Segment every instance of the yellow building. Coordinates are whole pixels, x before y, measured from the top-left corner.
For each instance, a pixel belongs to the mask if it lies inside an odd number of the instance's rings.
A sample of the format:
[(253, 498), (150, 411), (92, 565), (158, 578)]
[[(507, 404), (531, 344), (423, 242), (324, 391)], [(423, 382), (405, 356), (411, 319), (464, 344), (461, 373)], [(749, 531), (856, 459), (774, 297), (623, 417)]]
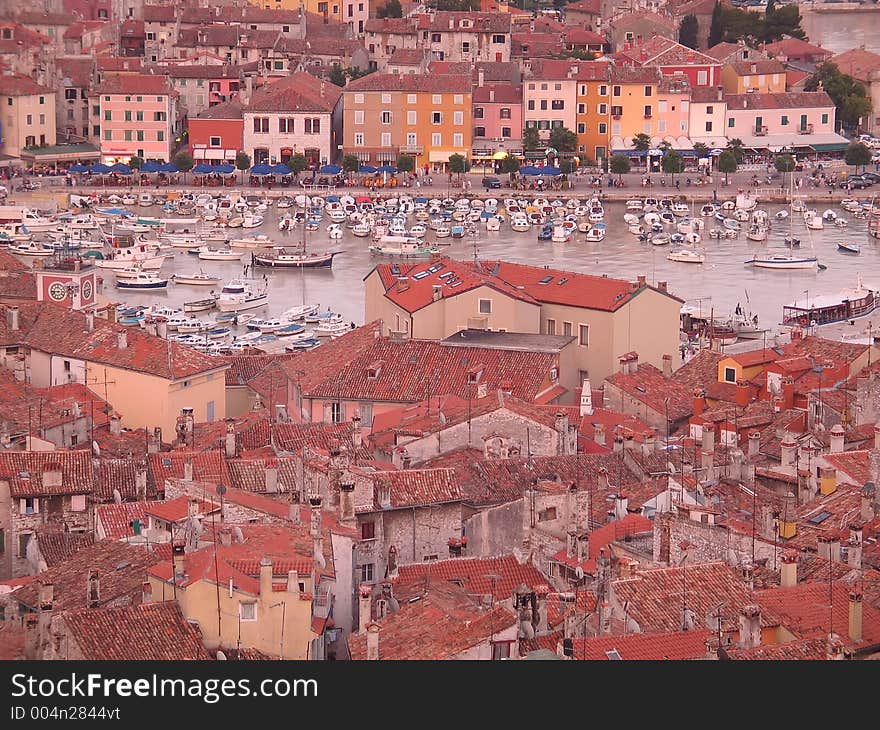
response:
[[(433, 263), (444, 265), (425, 276), (415, 277), (429, 267), (425, 263), (397, 265), (395, 274), (390, 265), (378, 265), (365, 279), (365, 321), (383, 319), (383, 334), (395, 331), (415, 339), (442, 339), (464, 328), (568, 336), (574, 337), (577, 351), (573, 359), (579, 373), (578, 382), (588, 378), (598, 383), (616, 370), (619, 356), (636, 350), (644, 361), (662, 368), (663, 356), (678, 353), (680, 300), (667, 292), (665, 281), (649, 287), (644, 276), (634, 282), (505, 262), (481, 262), (476, 270), (473, 264), (443, 257)], [(459, 282), (453, 289), (449, 282)]]
[(41, 86), (28, 77), (19, 75), (0, 76), (0, 125), (2, 141), (1, 152), (14, 158), (20, 158), (23, 149), (56, 144), (56, 127), (55, 90)]
[(634, 68), (621, 66), (612, 68), (610, 72), (610, 88), (609, 109), (611, 117), (611, 137), (630, 137), (642, 133), (652, 136), (657, 133), (659, 71), (655, 68)]
[(734, 61), (726, 64), (721, 71), (721, 81), (726, 94), (743, 94), (751, 92), (766, 93), (781, 93), (786, 91), (786, 70), (782, 63), (776, 60), (755, 59), (748, 61)]
[(79, 382), (110, 403), (121, 418), (122, 425), (131, 428), (161, 428), (166, 435), (174, 434), (178, 417), (183, 409), (191, 409), (195, 422), (222, 420), (226, 414), (225, 371), (230, 365), (190, 348), (150, 334), (138, 328), (127, 328), (97, 317), (93, 313), (75, 312), (54, 304), (41, 302), (5, 307), (0, 312), (0, 364), (35, 386), (42, 387)]
[(447, 170), (449, 157), (455, 153), (470, 158), (473, 131), (471, 81), (467, 76), (446, 75), (386, 74), (374, 73), (352, 82), (343, 89), (344, 99), (343, 145), (345, 154), (356, 154), (362, 163), (377, 166), (385, 164), (396, 165), (399, 154), (412, 156), (417, 167), (428, 166), (436, 172)]

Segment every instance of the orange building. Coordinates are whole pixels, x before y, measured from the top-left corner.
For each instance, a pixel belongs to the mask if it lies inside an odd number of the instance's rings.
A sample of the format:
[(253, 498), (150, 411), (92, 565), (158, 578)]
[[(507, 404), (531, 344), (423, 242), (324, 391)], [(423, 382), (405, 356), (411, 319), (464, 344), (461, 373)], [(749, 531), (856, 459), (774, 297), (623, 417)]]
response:
[(418, 167), (429, 165), (432, 170), (439, 172), (447, 169), (449, 157), (454, 153), (470, 158), (473, 127), (471, 81), (468, 76), (446, 75), (386, 74), (374, 73), (352, 82), (344, 88), (344, 154), (356, 154), (362, 164), (396, 164), (399, 155), (411, 155)]
[(582, 164), (586, 159), (601, 164), (609, 156), (610, 126), (610, 88), (609, 75), (610, 63), (606, 62), (579, 63), (576, 90), (576, 131), (578, 138), (578, 151)]

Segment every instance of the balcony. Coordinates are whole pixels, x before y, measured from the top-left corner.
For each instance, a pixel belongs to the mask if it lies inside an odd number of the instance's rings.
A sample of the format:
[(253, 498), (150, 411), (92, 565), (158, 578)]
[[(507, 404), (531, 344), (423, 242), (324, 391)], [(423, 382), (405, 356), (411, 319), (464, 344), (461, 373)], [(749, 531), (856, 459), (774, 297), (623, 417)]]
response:
[(611, 117), (615, 120), (620, 120), (622, 115), (620, 114), (612, 114)]
[(813, 124), (808, 124), (801, 126), (798, 130), (798, 134), (812, 134), (814, 130)]
[(768, 133), (768, 127), (764, 126), (760, 126), (755, 128), (754, 132), (755, 136), (766, 136)]
[(422, 145), (399, 145), (399, 151), (401, 154), (418, 155), (422, 155), (424, 149)]
[(644, 114), (644, 119), (650, 119), (652, 118), (652, 114)]

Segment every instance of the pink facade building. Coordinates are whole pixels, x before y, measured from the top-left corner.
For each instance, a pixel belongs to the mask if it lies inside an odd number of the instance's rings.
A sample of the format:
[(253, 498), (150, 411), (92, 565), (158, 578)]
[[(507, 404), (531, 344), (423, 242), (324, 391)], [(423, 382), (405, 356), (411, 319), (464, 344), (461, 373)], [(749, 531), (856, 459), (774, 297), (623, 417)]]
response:
[(621, 64), (657, 68), (663, 76), (680, 76), (686, 78), (691, 87), (717, 86), (720, 82), (721, 64), (717, 59), (661, 36), (655, 36), (638, 44), (629, 43), (615, 55)]
[(825, 91), (812, 92), (792, 92), (771, 94), (753, 93), (726, 95), (727, 115), (725, 134), (729, 138), (741, 138), (746, 147), (789, 147), (822, 144), (846, 143), (844, 139), (835, 133), (835, 105)]
[(149, 74), (108, 74), (100, 85), (94, 90), (91, 103), (94, 126), (98, 128), (103, 163), (110, 164), (119, 161), (125, 162), (132, 157), (137, 156), (144, 160), (171, 161), (177, 120), (177, 95), (168, 84), (166, 77)]
[(523, 124), (522, 101), (522, 88), (521, 84), (505, 83), (478, 83), (473, 92), (473, 121), (474, 127), (472, 157), (475, 162), (484, 162), (493, 163), (497, 167), (501, 158), (511, 154), (518, 156), (522, 154), (522, 134)]

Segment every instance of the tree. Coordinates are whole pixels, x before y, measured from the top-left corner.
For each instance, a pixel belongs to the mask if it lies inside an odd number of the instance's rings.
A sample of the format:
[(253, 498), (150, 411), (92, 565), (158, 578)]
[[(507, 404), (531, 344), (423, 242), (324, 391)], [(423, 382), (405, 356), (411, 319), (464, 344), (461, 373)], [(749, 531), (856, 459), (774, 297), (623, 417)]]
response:
[(609, 166), (610, 171), (615, 174), (618, 174), (619, 178), (624, 174), (630, 173), (631, 165), (629, 157), (627, 155), (617, 154), (610, 158)]
[(728, 141), (727, 147), (733, 154), (737, 164), (742, 164), (744, 156), (744, 144), (742, 140), (738, 138), (733, 138)]
[(693, 144), (693, 148), (697, 158), (707, 158), (709, 155), (709, 148), (706, 144), (699, 142)]
[(822, 89), (826, 91), (834, 103), (837, 110), (837, 118), (845, 128), (855, 128), (860, 124), (860, 120), (870, 114), (872, 106), (864, 85), (848, 75), (841, 73), (835, 63), (827, 62), (821, 65), (805, 85), (805, 91), (816, 91), (821, 83)]
[(512, 175), (518, 172), (522, 163), (519, 158), (513, 155), (509, 155), (501, 161), (500, 168), (502, 172)]
[(633, 136), (632, 145), (635, 151), (646, 152), (650, 149), (650, 137), (644, 133), (639, 133)]
[(522, 137), (523, 149), (526, 151), (535, 151), (542, 147), (541, 141), (536, 127), (526, 127), (523, 131), (523, 139)]
[(574, 132), (564, 127), (556, 127), (551, 130), (549, 138), (549, 146), (554, 148), (559, 152), (572, 152), (576, 150), (578, 141), (577, 136)]
[(245, 172), (251, 168), (251, 158), (246, 152), (241, 151), (237, 153), (235, 160), (235, 165), (238, 170), (242, 172), (242, 180), (243, 182)]
[(737, 159), (733, 150), (727, 149), (718, 156), (716, 164), (719, 172), (724, 173), (725, 177), (725, 185), (728, 181), (728, 175), (736, 172), (738, 166)]
[(194, 162), (192, 157), (187, 151), (181, 151), (174, 156), (173, 163), (179, 170), (185, 173), (192, 169)]
[(786, 185), (785, 176), (786, 173), (790, 173), (796, 168), (796, 162), (793, 156), (789, 154), (783, 154), (777, 156), (774, 160), (774, 165), (777, 171), (783, 174), (783, 185)]
[(344, 171), (349, 172), (357, 172), (360, 167), (360, 161), (356, 154), (344, 154), (342, 161), (342, 166)]
[(566, 175), (570, 174), (574, 172), (575, 166), (574, 159), (569, 158), (559, 160), (557, 164), (562, 174)]
[(429, 8), (441, 11), (480, 11), (480, 0), (430, 0), (424, 4)]
[(288, 168), (295, 174), (299, 174), (308, 168), (308, 162), (305, 156), (300, 153), (296, 153), (286, 163)]
[(337, 86), (342, 87), (346, 86), (347, 78), (345, 72), (340, 64), (334, 62), (329, 75), (330, 82)]
[(136, 156), (132, 156), (129, 160), (128, 165), (132, 170), (138, 170), (142, 167), (144, 160), (140, 157)]
[(698, 36), (699, 25), (696, 15), (692, 14), (687, 14), (682, 20), (679, 29), (679, 35), (678, 42), (683, 45), (693, 49), (697, 49), (699, 45)]
[(462, 155), (456, 153), (451, 155), (448, 159), (449, 167), (449, 171), (460, 175), (468, 171), (468, 164), (466, 158)]
[(385, 4), (376, 9), (376, 17), (381, 19), (384, 18), (401, 18), (403, 14), (402, 8), (400, 0), (386, 0)]
[(868, 165), (871, 161), (873, 154), (871, 150), (864, 144), (859, 142), (853, 142), (847, 148), (845, 152), (844, 159), (847, 165), (858, 167)]
[(680, 153), (674, 150), (670, 150), (662, 157), (661, 166), (664, 173), (671, 174), (674, 182), (674, 174), (683, 172), (684, 166), (684, 161)]
[(709, 48), (713, 47), (722, 41), (723, 33), (723, 8), (719, 0), (716, 0), (713, 11), (707, 44)]
[(405, 173), (414, 171), (415, 163), (414, 156), (407, 154), (400, 154), (397, 159), (397, 170)]
[(787, 4), (777, 9), (774, 2), (769, 2), (760, 30), (760, 38), (765, 42), (772, 42), (782, 39), (785, 35), (801, 39), (806, 39), (806, 35), (801, 26), (801, 18), (797, 4)]

